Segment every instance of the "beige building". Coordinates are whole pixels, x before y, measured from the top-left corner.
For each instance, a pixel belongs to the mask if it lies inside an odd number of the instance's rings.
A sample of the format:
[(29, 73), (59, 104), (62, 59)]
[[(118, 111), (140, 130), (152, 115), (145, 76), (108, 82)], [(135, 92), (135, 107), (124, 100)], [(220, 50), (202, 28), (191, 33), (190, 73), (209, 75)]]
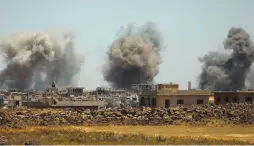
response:
[(188, 106), (200, 104), (200, 105), (204, 104), (208, 104), (211, 100), (213, 96), (210, 90), (182, 90), (172, 91), (158, 90), (157, 93), (157, 107), (165, 107), (163, 108), (175, 107), (179, 105)]
[(219, 104), (232, 103), (236, 103), (253, 102), (254, 100), (254, 91), (216, 91), (218, 92), (213, 92), (214, 94), (214, 99), (215, 104)]
[(171, 83), (169, 84), (158, 84), (157, 86), (157, 90), (174, 91), (172, 92), (179, 90), (179, 84)]
[(195, 90), (191, 89), (191, 84), (192, 83), (188, 82), (188, 90), (179, 90), (179, 86), (180, 85), (171, 83), (169, 84), (158, 84), (157, 86), (157, 90), (148, 90), (142, 91), (139, 97), (140, 106), (155, 107), (162, 107), (164, 108), (175, 107), (179, 105), (188, 106), (200, 104), (209, 104), (207, 103), (213, 102), (213, 94), (211, 91), (207, 90)]

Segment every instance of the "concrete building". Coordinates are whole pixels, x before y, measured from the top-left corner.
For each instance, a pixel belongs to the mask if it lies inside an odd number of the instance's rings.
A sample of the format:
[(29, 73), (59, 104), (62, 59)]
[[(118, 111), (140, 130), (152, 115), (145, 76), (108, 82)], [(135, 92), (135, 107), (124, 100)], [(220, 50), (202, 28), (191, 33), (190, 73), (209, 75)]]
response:
[(132, 84), (132, 91), (136, 93), (138, 93), (142, 91), (143, 90), (157, 90), (157, 85), (152, 83), (152, 82), (148, 80), (148, 81), (145, 82), (140, 84)]
[(179, 85), (174, 83), (166, 84), (157, 84), (157, 86), (156, 90), (142, 90), (142, 92), (140, 92), (139, 97), (140, 106), (155, 107), (162, 107), (164, 108), (175, 107), (179, 105), (186, 106), (188, 106), (200, 104), (207, 104), (211, 102), (213, 102), (213, 94), (211, 91), (207, 90), (195, 90), (191, 89), (191, 82), (188, 82), (188, 90), (179, 90)]
[(248, 90), (250, 91), (219, 91), (213, 92), (214, 96), (214, 100), (215, 104), (219, 104), (232, 103), (236, 103), (253, 102), (254, 100), (254, 91)]
[(212, 92), (208, 90), (180, 90), (174, 91), (158, 90), (157, 95), (157, 107), (165, 107), (163, 108), (175, 107), (179, 105), (186, 106), (188, 106), (200, 104), (200, 105), (209, 103), (209, 100), (212, 96)]
[(174, 91), (172, 92), (179, 90), (179, 84), (171, 83), (169, 84), (158, 84), (157, 87), (158, 85), (157, 90), (170, 91)]
[(140, 106), (151, 107), (156, 107), (157, 94), (157, 90), (142, 90), (140, 94), (139, 95), (139, 104)]
[(213, 96), (212, 92), (208, 90), (193, 90), (191, 87), (191, 83), (189, 80), (188, 85), (188, 90), (179, 90), (179, 85), (170, 83), (171, 84), (160, 84), (158, 85), (157, 98), (157, 107), (162, 107), (166, 108), (171, 107), (175, 107), (179, 105), (188, 106), (200, 104), (207, 104), (209, 103), (209, 99), (211, 100)]
[(105, 109), (105, 102), (103, 101), (85, 101), (65, 100), (60, 101), (56, 98), (52, 97), (45, 97), (40, 100), (36, 101), (24, 101), (22, 102), (24, 107), (35, 108), (80, 108), (97, 109)]
[(128, 97), (123, 97), (123, 99), (124, 99), (122, 103), (125, 103), (127, 106), (132, 107), (139, 107), (138, 95), (136, 94), (132, 94), (130, 95), (126, 96)]
[(101, 95), (108, 96), (106, 95), (111, 96), (118, 96), (126, 93), (128, 91), (125, 89), (117, 89), (107, 88), (101, 87), (97, 87), (95, 92), (94, 94), (99, 95)]
[(0, 107), (3, 106), (4, 106), (4, 94), (0, 94)]
[(67, 94), (69, 94), (67, 96), (69, 97), (71, 95), (78, 96), (82, 96), (83, 94), (83, 92), (84, 88), (82, 87), (69, 87), (67, 88), (68, 92)]
[(96, 109), (105, 109), (106, 107), (105, 102), (103, 101), (61, 101), (57, 102), (54, 106), (53, 104), (51, 107), (58, 108), (81, 108)]
[(9, 93), (4, 95), (4, 104), (11, 108), (15, 107), (19, 107), (22, 106), (22, 100), (26, 99), (27, 97), (27, 93), (17, 92), (9, 92)]

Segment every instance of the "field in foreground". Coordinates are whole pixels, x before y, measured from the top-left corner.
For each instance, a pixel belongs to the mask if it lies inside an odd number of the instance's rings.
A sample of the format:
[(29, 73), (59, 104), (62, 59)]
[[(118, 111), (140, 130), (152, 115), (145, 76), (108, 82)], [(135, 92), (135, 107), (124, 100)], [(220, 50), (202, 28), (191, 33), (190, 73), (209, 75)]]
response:
[(33, 127), (20, 129), (2, 128), (0, 130), (0, 136), (6, 136), (8, 139), (8, 144), (24, 144), (28, 140), (35, 144), (80, 144), (148, 144), (254, 144), (254, 125), (246, 126), (242, 126), (238, 125), (236, 126), (197, 126), (199, 127), (191, 126), (88, 126), (70, 126), (48, 127)]

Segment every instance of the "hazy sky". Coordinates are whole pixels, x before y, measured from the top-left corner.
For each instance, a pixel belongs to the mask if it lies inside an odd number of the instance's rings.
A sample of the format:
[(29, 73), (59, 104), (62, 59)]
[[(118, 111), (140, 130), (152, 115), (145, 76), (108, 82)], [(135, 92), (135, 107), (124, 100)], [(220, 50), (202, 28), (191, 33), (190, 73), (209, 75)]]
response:
[(102, 77), (101, 68), (106, 56), (105, 54), (109, 45), (115, 38), (120, 27), (133, 23), (141, 25), (148, 21), (152, 21), (156, 23), (163, 34), (166, 46), (166, 50), (162, 52), (163, 63), (160, 66), (160, 71), (155, 80), (159, 83), (166, 83), (170, 82), (179, 83), (181, 89), (187, 88), (187, 80), (192, 81), (192, 86), (197, 87), (197, 77), (201, 71), (201, 66), (197, 58), (210, 50), (215, 50), (223, 47), (223, 42), (228, 32), (231, 27), (243, 27), (254, 39), (254, 0), (99, 0), (19, 0), (0, 0), (0, 15), (1, 19), (0, 28), (0, 35), (4, 36), (17, 31), (44, 31), (50, 28), (63, 29), (74, 29), (77, 35), (76, 40), (78, 51), (85, 54), (85, 62), (80, 75), (79, 86), (83, 86), (88, 89), (91, 89), (105, 84)]

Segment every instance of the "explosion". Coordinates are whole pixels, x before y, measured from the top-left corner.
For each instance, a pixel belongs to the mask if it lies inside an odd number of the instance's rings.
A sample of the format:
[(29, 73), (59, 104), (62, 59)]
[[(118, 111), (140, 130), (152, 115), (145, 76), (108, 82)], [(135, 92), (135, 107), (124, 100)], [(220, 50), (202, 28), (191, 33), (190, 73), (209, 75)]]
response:
[(152, 80), (158, 74), (159, 70), (159, 65), (161, 64), (161, 60), (160, 51), (162, 47), (162, 40), (161, 33), (157, 29), (154, 23), (148, 21), (148, 23), (139, 28), (132, 26), (134, 25), (129, 25), (129, 27), (123, 31), (124, 33), (117, 39), (113, 42), (109, 49), (107, 54), (108, 58), (107, 62), (103, 65), (103, 71), (104, 79), (110, 83), (113, 87), (118, 88), (125, 88), (130, 89), (132, 84), (139, 84), (143, 82), (148, 80)]
[(249, 35), (246, 31), (241, 28), (231, 28), (227, 36), (224, 47), (224, 52), (220, 51), (210, 52), (200, 59), (203, 64), (203, 68), (200, 77), (199, 87), (202, 89), (219, 90), (223, 91), (240, 90), (244, 89), (246, 86), (246, 80), (251, 77), (251, 71), (250, 73), (251, 66), (253, 62), (254, 56), (254, 47)]
[(70, 85), (75, 85), (76, 83), (75, 77), (80, 71), (82, 65), (84, 61), (84, 57), (80, 56), (75, 53), (74, 36), (72, 33), (63, 33), (61, 37), (56, 36), (52, 33), (38, 32), (23, 32), (19, 33), (16, 33), (0, 41), (0, 46), (1, 54), (4, 59), (4, 63), (6, 67), (3, 70), (0, 75), (0, 84), (1, 88), (16, 88), (21, 91), (32, 89), (38, 90), (43, 89), (49, 85), (54, 81), (58, 84), (67, 86)]

